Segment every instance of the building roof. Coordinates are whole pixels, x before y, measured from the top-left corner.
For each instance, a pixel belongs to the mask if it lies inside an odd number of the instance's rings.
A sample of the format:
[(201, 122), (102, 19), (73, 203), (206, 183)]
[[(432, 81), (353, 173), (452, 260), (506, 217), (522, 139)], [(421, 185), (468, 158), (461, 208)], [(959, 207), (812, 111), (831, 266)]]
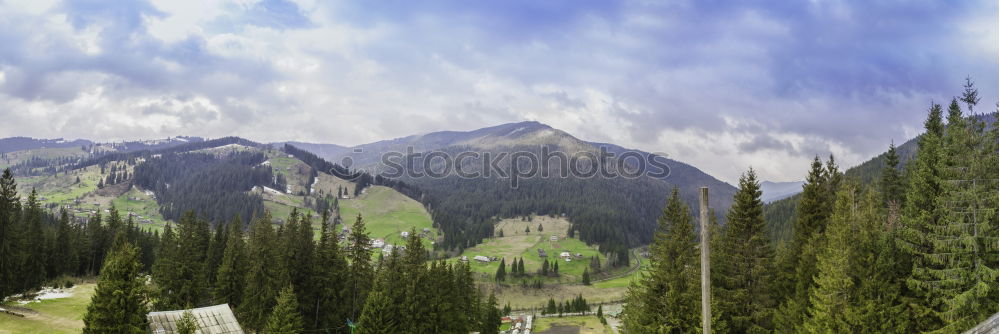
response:
[[(244, 332), (242, 328), (237, 321), (228, 304), (219, 305), (190, 309), (198, 324), (200, 333), (205, 334), (225, 334), (234, 333), (243, 334)], [(162, 334), (177, 333), (176, 328), (176, 324), (183, 316), (185, 310), (174, 310), (172, 311), (152, 312), (147, 315), (150, 332), (154, 334)]]

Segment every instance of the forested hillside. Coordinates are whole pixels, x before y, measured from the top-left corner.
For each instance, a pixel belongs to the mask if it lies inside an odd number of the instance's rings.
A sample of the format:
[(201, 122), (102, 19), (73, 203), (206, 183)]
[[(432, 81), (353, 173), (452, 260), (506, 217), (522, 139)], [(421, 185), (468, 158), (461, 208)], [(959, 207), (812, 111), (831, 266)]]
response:
[[(582, 240), (600, 245), (603, 250), (625, 256), (627, 248), (649, 243), (659, 208), (665, 201), (665, 195), (672, 186), (679, 186), (682, 198), (690, 204), (697, 203), (696, 192), (701, 185), (712, 188), (711, 204), (720, 214), (728, 208), (735, 188), (691, 166), (678, 161), (659, 157), (670, 169), (670, 175), (659, 179), (643, 176), (638, 178), (616, 177), (560, 177), (554, 162), (549, 177), (531, 176), (520, 180), (513, 187), (510, 178), (494, 174), (484, 177), (466, 178), (453, 174), (442, 177), (422, 177), (408, 172), (398, 179), (421, 191), (398, 190), (426, 204), (436, 223), (446, 233), (442, 248), (459, 250), (473, 246), (494, 235), (493, 224), (497, 219), (536, 214), (543, 215), (566, 215)], [(433, 169), (444, 167), (439, 160), (424, 160), (427, 156), (418, 156), (422, 152), (438, 152), (456, 156), (465, 152), (479, 152), (480, 157), (462, 160), (463, 170), (469, 172), (482, 171), (485, 154), (500, 158), (513, 152), (529, 153), (542, 157), (542, 148), (571, 155), (582, 152), (594, 153), (602, 149), (619, 156), (627, 152), (645, 158), (649, 153), (609, 144), (584, 142), (564, 132), (537, 122), (520, 122), (468, 131), (445, 131), (411, 136), (361, 145), (351, 148), (310, 144), (305, 147), (335, 162), (349, 158), (356, 168), (372, 169), (376, 174), (387, 171), (380, 158), (387, 152), (418, 153), (404, 168), (411, 172), (422, 172), (425, 165)], [(358, 181), (363, 185), (367, 178), (377, 184), (386, 182), (366, 174)], [(495, 162), (501, 168), (509, 168), (510, 157)], [(619, 161), (613, 160), (607, 163), (614, 166)]]

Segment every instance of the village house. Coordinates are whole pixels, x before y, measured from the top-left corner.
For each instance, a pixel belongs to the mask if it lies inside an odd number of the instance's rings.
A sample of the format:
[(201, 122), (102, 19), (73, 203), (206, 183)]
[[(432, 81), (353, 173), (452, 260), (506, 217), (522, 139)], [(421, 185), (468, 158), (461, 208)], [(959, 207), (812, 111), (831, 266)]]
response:
[(560, 254), (560, 258), (566, 260), (564, 261), (570, 262), (572, 257), (570, 253), (568, 252), (561, 252)]
[(385, 243), (383, 239), (373, 239), (371, 244), (373, 248), (380, 248), (384, 247)]
[(490, 258), (480, 255), (478, 255), (474, 257), (474, 260), (478, 261), (483, 263), (490, 262)]
[(542, 258), (546, 258), (547, 256), (547, 254), (545, 250), (541, 248), (539, 248), (537, 249), (538, 253), (538, 256)]
[(556, 235), (552, 235), (551, 237), (550, 235), (550, 241), (554, 242), (557, 241), (558, 241), (558, 237)]
[[(198, 308), (194, 308), (189, 310), (194, 317), (198, 328), (196, 329), (196, 333), (244, 334), (244, 332), (234, 315), (228, 304), (218, 305)], [(184, 315), (185, 310), (175, 310), (171, 311), (152, 312), (147, 315), (147, 319), (149, 324), (149, 332), (155, 334), (165, 334), (178, 333), (176, 325)]]
[(401, 237), (403, 238), (407, 238), (409, 237), (409, 233), (408, 231), (405, 231), (401, 232)]

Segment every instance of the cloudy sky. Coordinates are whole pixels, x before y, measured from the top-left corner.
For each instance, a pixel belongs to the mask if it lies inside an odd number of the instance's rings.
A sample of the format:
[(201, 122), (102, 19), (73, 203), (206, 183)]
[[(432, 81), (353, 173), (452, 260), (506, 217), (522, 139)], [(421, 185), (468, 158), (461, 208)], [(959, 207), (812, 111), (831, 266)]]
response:
[(885, 149), (891, 140), (901, 142), (918, 134), (929, 102), (944, 102), (960, 92), (965, 76), (972, 76), (982, 94), (981, 110), (993, 110), (998, 98), (998, 10), (996, 1), (824, 1), (440, 1), (349, 1), (278, 0), (219, 2), (198, 0), (104, 1), (0, 1), (0, 136), (64, 137), (109, 140), (191, 135), (209, 137), (236, 135), (260, 141), (294, 140), (352, 145), (438, 130), (467, 130), (509, 122), (536, 120), (589, 140), (666, 153), (732, 183), (747, 166), (754, 166), (766, 180), (801, 180), (812, 155), (834, 153), (844, 166), (854, 165)]

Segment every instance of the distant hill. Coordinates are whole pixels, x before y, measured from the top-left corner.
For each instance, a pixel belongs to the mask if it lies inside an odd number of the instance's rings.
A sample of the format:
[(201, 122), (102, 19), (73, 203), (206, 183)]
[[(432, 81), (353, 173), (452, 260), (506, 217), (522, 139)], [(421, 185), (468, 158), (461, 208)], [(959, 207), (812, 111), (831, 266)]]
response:
[(0, 139), (0, 153), (5, 153), (32, 149), (53, 148), (80, 147), (90, 145), (94, 143), (85, 139), (78, 139), (70, 141), (67, 141), (61, 138), (53, 139), (37, 139), (26, 137), (11, 137)]
[[(445, 247), (466, 248), (493, 234), (493, 224), (497, 219), (531, 214), (550, 215), (566, 214), (583, 240), (613, 248), (649, 243), (658, 218), (671, 188), (677, 186), (694, 213), (697, 203), (696, 190), (703, 185), (711, 188), (711, 204), (721, 218), (729, 208), (735, 188), (687, 164), (658, 156), (671, 168), (671, 174), (664, 178), (582, 178), (534, 177), (523, 179), (516, 189), (500, 177), (463, 178), (452, 174), (442, 178), (403, 176), (402, 180), (427, 192), (427, 198), (422, 200), (430, 209), (435, 222), (445, 231)], [(582, 152), (597, 153), (602, 147), (611, 153), (633, 152), (645, 157), (649, 153), (609, 144), (582, 141), (565, 132), (538, 122), (518, 122), (468, 131), (444, 131), (404, 137), (350, 147), (318, 144), (305, 144), (300, 147), (333, 162), (352, 161), (352, 168), (368, 170), (376, 173), (386, 171), (387, 166), (380, 164), (383, 155), (388, 152), (415, 153), (437, 151), (456, 155), (462, 152), (489, 153), (496, 157), (502, 153), (525, 152), (540, 154), (542, 149), (570, 154)], [(441, 161), (416, 159), (408, 170), (422, 170), (425, 165), (434, 168), (442, 167)], [(465, 171), (481, 171), (482, 161), (480, 157), (464, 160)], [(498, 167), (510, 168), (511, 160), (499, 161)]]
[[(791, 227), (795, 217), (796, 206), (801, 196), (798, 194), (769, 203), (765, 207), (764, 212), (772, 237), (776, 240), (782, 240), (791, 236)], [(880, 178), (885, 165), (886, 156), (888, 149), (888, 144), (886, 151), (858, 165), (844, 171), (845, 176), (856, 179), (863, 184), (870, 184)], [(916, 155), (921, 135), (906, 141), (896, 147), (900, 162), (897, 169), (904, 171), (906, 166)], [(997, 126), (998, 113), (978, 114), (972, 117), (984, 121), (987, 127)]]
[(804, 181), (778, 182), (765, 181), (760, 183), (762, 193), (761, 198), (764, 203), (768, 203), (788, 197), (797, 194), (801, 192)]

